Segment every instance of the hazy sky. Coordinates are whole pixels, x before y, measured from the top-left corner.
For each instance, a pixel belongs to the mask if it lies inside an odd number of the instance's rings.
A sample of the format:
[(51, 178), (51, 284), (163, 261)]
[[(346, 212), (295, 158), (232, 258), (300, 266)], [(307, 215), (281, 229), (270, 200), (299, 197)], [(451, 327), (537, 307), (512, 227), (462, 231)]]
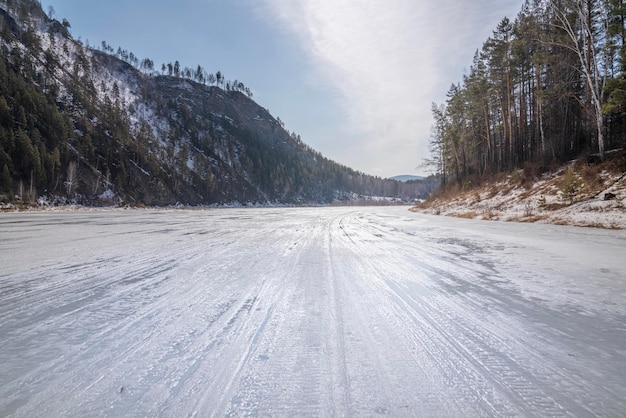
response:
[(490, 35), (502, 17), (514, 18), (521, 8), (521, 0), (155, 0), (43, 0), (44, 11), (53, 6), (56, 19), (68, 18), (74, 37), (98, 46), (104, 40), (116, 49), (120, 46), (142, 59), (150, 58), (160, 70), (161, 64), (180, 60), (181, 66), (196, 67), (199, 63), (209, 72), (221, 71), (227, 79), (243, 81), (253, 91), (255, 101), (285, 122), (287, 129), (301, 135), (304, 142), (328, 157), (363, 172), (384, 177), (402, 174), (426, 174), (416, 168), (428, 154), (428, 143), (432, 126), (431, 102), (442, 103), (451, 84), (459, 82), (471, 64), (474, 53)]

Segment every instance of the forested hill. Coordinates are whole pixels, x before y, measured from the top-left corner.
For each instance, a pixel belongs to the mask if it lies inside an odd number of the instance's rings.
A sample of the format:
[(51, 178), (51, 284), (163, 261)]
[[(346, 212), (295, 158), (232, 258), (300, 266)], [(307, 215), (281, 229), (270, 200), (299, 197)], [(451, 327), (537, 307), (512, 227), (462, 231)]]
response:
[(363, 196), (391, 196), (407, 199), (422, 197), (429, 191), (424, 184), (406, 184), (365, 175), (329, 160), (305, 145), (297, 134), (286, 131), (282, 122), (252, 100), (251, 90), (239, 81), (228, 81), (220, 71), (210, 75), (201, 67), (182, 67), (178, 61), (157, 66), (149, 59), (142, 59), (120, 48), (116, 51), (104, 42), (95, 49), (70, 36), (70, 22), (51, 19), (36, 0), (0, 0), (0, 171), (0, 194), (5, 199), (33, 201), (44, 195), (50, 200), (98, 205), (117, 203), (157, 205), (182, 204), (198, 205), (232, 203), (329, 203), (335, 200), (357, 199)]
[(537, 169), (590, 154), (590, 161), (603, 159), (607, 150), (626, 147), (626, 4), (622, 1), (552, 0), (527, 0), (515, 20), (503, 19), (475, 56), (473, 63), (461, 82), (450, 87), (445, 104), (433, 104), (434, 126), (432, 140), (432, 162), (446, 183), (465, 185), (495, 173), (510, 171), (519, 168)]

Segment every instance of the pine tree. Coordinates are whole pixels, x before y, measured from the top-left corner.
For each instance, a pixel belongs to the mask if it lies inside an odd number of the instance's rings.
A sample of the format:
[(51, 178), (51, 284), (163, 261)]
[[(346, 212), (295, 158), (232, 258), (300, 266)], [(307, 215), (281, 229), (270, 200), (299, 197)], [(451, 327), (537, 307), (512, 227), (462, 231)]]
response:
[(10, 172), (8, 167), (7, 164), (4, 164), (2, 170), (0, 174), (0, 190), (7, 192), (10, 192), (12, 189), (12, 180)]

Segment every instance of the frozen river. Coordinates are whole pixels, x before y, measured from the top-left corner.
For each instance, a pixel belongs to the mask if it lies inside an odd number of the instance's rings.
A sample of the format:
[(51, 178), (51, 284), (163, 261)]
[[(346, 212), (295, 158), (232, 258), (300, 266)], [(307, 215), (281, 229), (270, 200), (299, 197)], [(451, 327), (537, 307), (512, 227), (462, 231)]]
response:
[(0, 214), (0, 416), (310, 416), (626, 416), (626, 232), (530, 224), (508, 224), (419, 215), (402, 208), (313, 208), (299, 209), (158, 210)]

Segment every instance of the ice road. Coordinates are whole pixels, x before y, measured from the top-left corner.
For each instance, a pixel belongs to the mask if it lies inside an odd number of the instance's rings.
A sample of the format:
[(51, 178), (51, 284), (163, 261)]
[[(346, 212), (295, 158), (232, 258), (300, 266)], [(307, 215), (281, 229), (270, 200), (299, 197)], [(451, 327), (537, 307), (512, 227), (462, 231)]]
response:
[(61, 416), (452, 416), (626, 416), (626, 232), (544, 225), (489, 222), (419, 215), (402, 208), (285, 208), (192, 211), (156, 210), (0, 214), (0, 416), (42, 417)]

